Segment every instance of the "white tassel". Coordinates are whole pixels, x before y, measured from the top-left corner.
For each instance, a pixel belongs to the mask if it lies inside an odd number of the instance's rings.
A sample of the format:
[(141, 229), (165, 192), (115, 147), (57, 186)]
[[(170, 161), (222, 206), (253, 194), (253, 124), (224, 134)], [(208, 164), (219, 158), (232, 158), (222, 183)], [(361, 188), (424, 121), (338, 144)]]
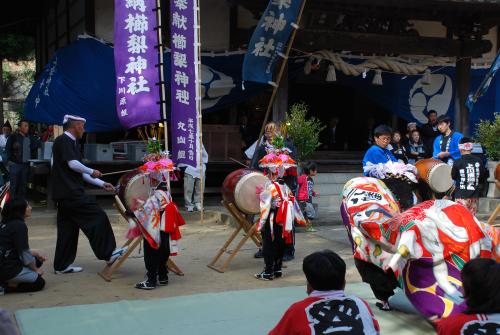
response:
[(377, 86), (381, 86), (383, 85), (382, 76), (382, 71), (379, 69), (378, 68), (375, 72), (375, 74), (372, 81), (372, 84)]
[(312, 62), (312, 58), (309, 58), (306, 62), (304, 68), (304, 72), (307, 76), (308, 75), (311, 73)]
[(422, 85), (430, 85), (431, 83), (431, 73), (430, 69), (426, 69), (423, 76), (421, 80)]
[(326, 78), (327, 83), (328, 82), (335, 82), (337, 81), (335, 68), (336, 67), (332, 64), (328, 66), (328, 70)]

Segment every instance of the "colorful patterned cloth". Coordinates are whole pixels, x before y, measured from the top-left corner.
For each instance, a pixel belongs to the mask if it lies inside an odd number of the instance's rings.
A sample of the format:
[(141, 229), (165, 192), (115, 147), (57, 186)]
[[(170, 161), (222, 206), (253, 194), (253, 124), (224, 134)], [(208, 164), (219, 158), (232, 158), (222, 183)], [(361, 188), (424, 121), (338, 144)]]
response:
[(170, 251), (172, 256), (176, 255), (178, 250), (177, 242), (181, 237), (179, 226), (186, 224), (184, 220), (180, 214), (176, 205), (172, 201), (170, 194), (167, 191), (156, 189), (150, 197), (134, 211), (136, 217), (139, 225), (130, 228), (127, 236), (130, 238), (142, 234), (147, 242), (154, 248), (157, 249), (160, 243), (160, 230), (169, 233), (170, 241)]
[[(292, 237), (291, 233), (293, 228), (293, 223), (294, 221), (301, 225), (305, 225), (305, 220), (297, 202), (296, 203), (295, 198), (286, 184), (281, 184), (277, 182), (268, 181), (260, 193), (260, 216), (257, 228), (260, 231), (264, 226), (267, 220), (269, 219), (271, 231), (273, 231), (273, 224), (279, 224), (283, 226), (283, 237), (286, 243), (292, 243)], [(277, 209), (276, 216), (271, 209)]]
[(407, 296), (420, 313), (431, 320), (444, 318), (462, 311), (464, 307), (462, 298), (460, 272), (464, 264), (471, 259), (479, 257), (500, 259), (499, 230), (486, 224), (480, 223), (464, 206), (448, 200), (430, 200), (417, 205), (400, 214), (391, 194), (385, 187), (382, 181), (371, 178), (355, 178), (347, 183), (344, 188), (341, 208), (344, 221), (353, 243), (354, 257), (374, 264), (384, 269), (391, 268), (396, 275)]

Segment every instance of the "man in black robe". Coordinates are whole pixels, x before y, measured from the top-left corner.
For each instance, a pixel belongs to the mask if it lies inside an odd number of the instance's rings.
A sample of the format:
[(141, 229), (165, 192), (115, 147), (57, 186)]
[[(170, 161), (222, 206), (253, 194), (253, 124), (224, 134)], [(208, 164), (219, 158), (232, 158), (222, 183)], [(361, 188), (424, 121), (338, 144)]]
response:
[(66, 115), (63, 122), (64, 133), (55, 139), (53, 146), (53, 158), (51, 175), (52, 191), (52, 196), (57, 205), (57, 241), (54, 262), (54, 269), (56, 274), (80, 272), (84, 269), (72, 264), (76, 257), (79, 232), (80, 228), (88, 238), (93, 251), (97, 258), (112, 263), (125, 252), (125, 248), (116, 249), (116, 242), (110, 222), (107, 216), (94, 199), (86, 195), (84, 191), (84, 181), (104, 189), (110, 192), (114, 191), (114, 186), (97, 178), (102, 176), (101, 172), (87, 167), (81, 163), (81, 153), (79, 147), (78, 140), (83, 138), (85, 119), (76, 116)]

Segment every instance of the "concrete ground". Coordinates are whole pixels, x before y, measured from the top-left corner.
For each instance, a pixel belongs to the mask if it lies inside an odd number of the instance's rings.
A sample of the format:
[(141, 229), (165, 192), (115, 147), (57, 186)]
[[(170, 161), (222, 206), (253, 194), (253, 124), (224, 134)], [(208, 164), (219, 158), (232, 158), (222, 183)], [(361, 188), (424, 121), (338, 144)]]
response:
[[(351, 247), (342, 226), (332, 224), (339, 223), (340, 217), (335, 212), (327, 213), (318, 221), (317, 232), (305, 233), (303, 228), (299, 228), (297, 233), (296, 260), (288, 262), (284, 278), (270, 282), (262, 282), (253, 278), (253, 274), (262, 270), (264, 260), (252, 258), (257, 246), (248, 241), (224, 274), (208, 269), (207, 265), (234, 229), (221, 207), (216, 207), (208, 203), (204, 224), (200, 223), (199, 214), (186, 212), (187, 224), (182, 229), (181, 249), (179, 255), (173, 259), (186, 275), (182, 277), (171, 274), (169, 286), (149, 291), (136, 290), (133, 285), (144, 278), (145, 270), (143, 260), (136, 250), (132, 255), (116, 273), (112, 282), (106, 282), (96, 274), (105, 264), (96, 259), (85, 236), (81, 233), (77, 258), (75, 264), (84, 267), (84, 272), (76, 274), (53, 275), (52, 264), (56, 240), (55, 212), (37, 208), (28, 223), (31, 248), (43, 252), (49, 259), (44, 266), (47, 285), (43, 291), (29, 294), (8, 294), (0, 297), (0, 306), (12, 312), (18, 309), (109, 302), (125, 299), (142, 299), (167, 297), (199, 293), (258, 288), (304, 285), (305, 281), (301, 268), (301, 261), (304, 256), (316, 250), (330, 248), (340, 254), (348, 263), (348, 273), (347, 278), (350, 283), (361, 281), (352, 261)], [(125, 241), (127, 225), (109, 205), (109, 202), (103, 201), (112, 222), (118, 245)]]

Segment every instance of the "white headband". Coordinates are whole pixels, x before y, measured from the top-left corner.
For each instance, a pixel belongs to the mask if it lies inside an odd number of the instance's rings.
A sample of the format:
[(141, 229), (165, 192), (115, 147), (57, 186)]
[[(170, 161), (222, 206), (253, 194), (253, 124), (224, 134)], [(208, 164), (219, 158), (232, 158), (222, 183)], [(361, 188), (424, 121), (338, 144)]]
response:
[(473, 148), (473, 143), (469, 142), (465, 143), (459, 144), (459, 148), (460, 150), (471, 151)]
[(81, 121), (85, 123), (86, 123), (86, 119), (84, 118), (72, 115), (65, 115), (63, 120), (63, 124), (65, 124), (69, 121), (71, 120), (76, 121)]

